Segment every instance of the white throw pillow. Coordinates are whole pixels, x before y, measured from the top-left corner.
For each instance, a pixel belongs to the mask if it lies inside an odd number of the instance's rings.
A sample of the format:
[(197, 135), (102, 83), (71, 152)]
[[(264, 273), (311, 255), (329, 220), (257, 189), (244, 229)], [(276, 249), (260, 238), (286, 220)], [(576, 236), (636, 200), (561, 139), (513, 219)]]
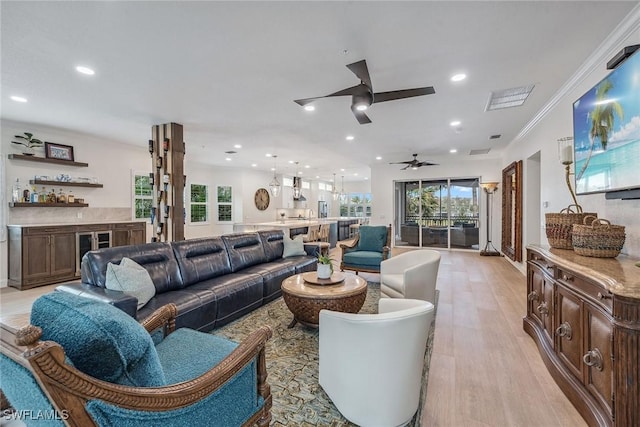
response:
[(120, 264), (108, 263), (106, 271), (106, 289), (122, 291), (130, 295), (135, 296), (138, 300), (138, 309), (142, 308), (149, 300), (155, 296), (156, 289), (149, 274), (146, 269), (127, 257), (122, 259)]
[(286, 258), (288, 257), (306, 255), (304, 248), (304, 244), (302, 235), (297, 235), (293, 240), (285, 233), (283, 239), (284, 246), (282, 258)]

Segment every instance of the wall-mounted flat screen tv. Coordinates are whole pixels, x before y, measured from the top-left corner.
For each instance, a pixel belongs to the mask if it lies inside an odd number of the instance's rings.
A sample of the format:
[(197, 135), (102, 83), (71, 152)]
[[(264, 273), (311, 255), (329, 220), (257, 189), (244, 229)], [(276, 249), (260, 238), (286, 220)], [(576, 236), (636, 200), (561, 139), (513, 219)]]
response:
[(640, 187), (640, 49), (621, 64), (604, 79), (573, 103), (574, 149), (576, 193), (584, 194), (622, 190)]

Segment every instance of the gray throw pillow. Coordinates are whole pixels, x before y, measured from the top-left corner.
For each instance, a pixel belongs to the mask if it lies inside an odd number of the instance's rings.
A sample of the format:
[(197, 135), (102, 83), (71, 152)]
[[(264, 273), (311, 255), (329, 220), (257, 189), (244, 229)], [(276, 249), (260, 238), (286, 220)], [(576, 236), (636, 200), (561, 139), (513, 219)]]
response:
[(106, 271), (106, 289), (122, 291), (130, 295), (135, 296), (138, 300), (138, 309), (142, 308), (149, 300), (155, 296), (156, 289), (149, 274), (146, 269), (127, 257), (122, 259), (120, 264), (108, 263)]
[(304, 244), (302, 235), (297, 235), (293, 240), (285, 233), (283, 239), (284, 248), (282, 257), (285, 258), (295, 256), (307, 255), (304, 249)]

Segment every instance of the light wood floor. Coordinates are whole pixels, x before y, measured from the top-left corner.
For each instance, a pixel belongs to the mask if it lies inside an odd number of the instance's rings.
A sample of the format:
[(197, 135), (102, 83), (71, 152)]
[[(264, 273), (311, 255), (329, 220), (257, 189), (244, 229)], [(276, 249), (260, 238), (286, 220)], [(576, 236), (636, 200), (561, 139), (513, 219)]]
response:
[[(430, 368), (427, 396), (422, 426), (563, 426), (586, 426), (585, 422), (557, 386), (545, 367), (532, 340), (522, 329), (522, 318), (525, 313), (526, 285), (524, 276), (502, 257), (480, 257), (477, 252), (441, 251), (442, 257), (437, 286), (440, 291), (436, 323), (434, 346)], [(56, 284), (24, 291), (7, 288), (0, 289), (0, 312), (2, 316), (29, 311), (32, 302), (40, 295), (52, 291)], [(379, 281), (379, 275), (361, 273), (366, 280)], [(339, 250), (332, 250), (332, 258), (340, 260)]]

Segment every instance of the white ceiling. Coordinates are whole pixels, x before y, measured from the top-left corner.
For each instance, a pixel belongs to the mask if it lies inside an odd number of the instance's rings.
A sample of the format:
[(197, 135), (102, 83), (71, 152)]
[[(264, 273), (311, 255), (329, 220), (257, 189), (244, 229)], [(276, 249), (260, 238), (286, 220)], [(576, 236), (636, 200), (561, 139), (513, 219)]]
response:
[[(638, 2), (455, 2), (15, 2), (1, 1), (1, 118), (47, 125), (100, 136), (121, 142), (146, 146), (152, 124), (175, 122), (183, 124), (188, 156), (213, 165), (250, 167), (253, 162), (266, 171), (274, 164), (265, 154), (278, 154), (278, 171), (295, 170), (287, 161), (298, 161), (305, 177), (331, 179), (333, 172), (349, 181), (370, 176), (369, 165), (407, 160), (416, 152), (420, 160), (434, 160), (443, 165), (468, 155), (470, 150), (490, 148), (492, 157), (508, 144)], [(436, 94), (373, 105), (367, 113), (373, 123), (360, 126), (351, 113), (349, 96), (318, 100), (315, 113), (306, 112), (292, 100), (323, 95), (360, 83), (344, 65), (366, 58), (375, 92), (434, 85)], [(524, 106), (500, 111), (484, 112), (490, 91), (535, 83), (535, 88)], [(73, 68), (81, 63), (97, 70), (93, 77), (78, 74)], [(456, 85), (448, 79), (460, 71), (469, 77)], [(10, 100), (12, 94), (29, 98), (25, 105)], [(236, 150), (231, 162), (224, 161), (226, 150)], [(463, 122), (457, 130), (448, 125), (454, 118)], [(487, 140), (491, 134), (502, 134), (501, 140)], [(356, 137), (351, 143), (344, 140), (347, 133)], [(458, 148), (458, 154), (449, 154), (449, 148)]]

